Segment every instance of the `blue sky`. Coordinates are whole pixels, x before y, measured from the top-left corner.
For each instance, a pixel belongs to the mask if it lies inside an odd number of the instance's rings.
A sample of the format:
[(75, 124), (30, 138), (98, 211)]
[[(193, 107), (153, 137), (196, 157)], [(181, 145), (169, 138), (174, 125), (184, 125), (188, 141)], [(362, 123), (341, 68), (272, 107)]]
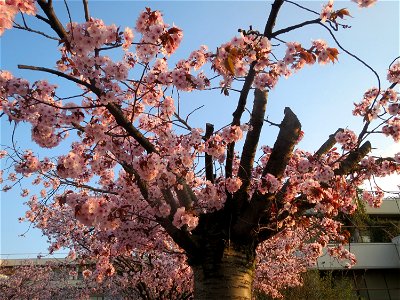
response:
[[(339, 61), (333, 65), (307, 67), (288, 79), (281, 79), (276, 88), (270, 92), (267, 108), (268, 119), (279, 124), (283, 116), (284, 106), (290, 106), (300, 119), (305, 135), (299, 147), (311, 151), (316, 150), (330, 134), (340, 127), (347, 127), (356, 131), (362, 127), (361, 119), (352, 116), (353, 103), (360, 100), (364, 91), (378, 83), (371, 72), (359, 63), (340, 51)], [(93, 17), (104, 19), (106, 24), (114, 23), (122, 28), (126, 26), (133, 27), (138, 14), (146, 6), (163, 11), (165, 22), (175, 24), (184, 30), (184, 38), (180, 48), (170, 59), (170, 67), (173, 61), (188, 57), (191, 51), (204, 44), (212, 50), (237, 34), (237, 29), (248, 29), (251, 24), (255, 30), (263, 31), (270, 7), (271, 2), (261, 1), (98, 1), (90, 2), (90, 12)], [(359, 9), (356, 4), (349, 1), (335, 1), (335, 9), (348, 8), (353, 18), (347, 18), (346, 23), (353, 28), (337, 32), (337, 37), (343, 46), (367, 62), (378, 72), (385, 88), (386, 71), (390, 62), (399, 54), (399, 1), (379, 1), (374, 7), (367, 9)], [(5, 32), (1, 40), (0, 67), (32, 81), (46, 78), (50, 81), (59, 85), (60, 95), (66, 95), (75, 87), (48, 74), (17, 70), (17, 64), (53, 67), (59, 56), (57, 49), (57, 42), (47, 40), (43, 37), (16, 30)], [(29, 223), (18, 224), (17, 218), (24, 215), (23, 199), (19, 197), (19, 190), (1, 194), (1, 236), (0, 253), (4, 258), (5, 254), (38, 253), (47, 251), (46, 240), (38, 230), (30, 229), (25, 237), (17, 237), (28, 229)], [(194, 107), (205, 106), (190, 118), (192, 126), (204, 127), (206, 122), (213, 123), (219, 128), (229, 123), (238, 97), (234, 92), (228, 98), (217, 92), (196, 92), (181, 95), (181, 107), (183, 112), (190, 112)], [(312, 25), (279, 37), (286, 41), (299, 41), (307, 47), (312, 39), (321, 38), (327, 40), (329, 45), (335, 46), (328, 33), (319, 26)], [(317, 17), (289, 4), (285, 4), (281, 10), (276, 26), (276, 30)], [(16, 136), (17, 143), (23, 149), (39, 150), (30, 140), (30, 127), (19, 126)], [(373, 146), (380, 149), (378, 154), (384, 155), (400, 151), (399, 146), (384, 138), (371, 139)], [(277, 132), (273, 127), (265, 126), (260, 144), (272, 145)], [(81, 1), (69, 1), (73, 21), (83, 21), (83, 13), (81, 9)], [(11, 128), (4, 118), (1, 121), (1, 145), (9, 144)], [(68, 21), (63, 1), (55, 1), (56, 10), (64, 23)], [(324, 1), (296, 1), (319, 12)], [(384, 181), (388, 189), (397, 189), (398, 177)], [(49, 152), (40, 150), (41, 156), (56, 155), (60, 151), (54, 150)], [(60, 149), (63, 154), (71, 140)], [(41, 25), (34, 28), (45, 29)]]

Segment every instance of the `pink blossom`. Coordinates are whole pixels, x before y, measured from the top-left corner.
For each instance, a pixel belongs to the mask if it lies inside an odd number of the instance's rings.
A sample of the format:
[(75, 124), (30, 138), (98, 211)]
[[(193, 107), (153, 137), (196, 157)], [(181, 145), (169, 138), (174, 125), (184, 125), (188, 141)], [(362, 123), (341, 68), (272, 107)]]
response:
[(400, 82), (400, 62), (398, 59), (390, 68), (388, 71), (387, 80), (392, 83), (396, 83)]
[(329, 2), (323, 6), (323, 8), (320, 14), (320, 18), (322, 22), (324, 22), (328, 19), (330, 18), (331, 13), (333, 10), (333, 0), (329, 0)]
[(124, 50), (128, 50), (131, 45), (131, 44), (133, 41), (134, 35), (132, 29), (128, 27), (126, 27), (123, 34), (125, 40), (122, 46), (122, 47)]
[(356, 134), (353, 131), (346, 129), (342, 131), (337, 133), (335, 137), (336, 141), (340, 144), (341, 144), (343, 149), (346, 150), (350, 150), (357, 146), (358, 139)]
[(261, 182), (258, 188), (258, 189), (262, 194), (269, 193), (273, 193), (277, 191), (281, 184), (279, 180), (274, 176), (273, 175), (268, 173), (266, 176), (261, 178)]
[(369, 7), (373, 5), (378, 1), (376, 0), (351, 0), (356, 3), (357, 3), (360, 8), (364, 8)]
[(242, 182), (240, 178), (230, 178), (226, 179), (226, 183), (225, 181), (227, 191), (232, 194), (236, 192), (240, 187), (242, 184)]

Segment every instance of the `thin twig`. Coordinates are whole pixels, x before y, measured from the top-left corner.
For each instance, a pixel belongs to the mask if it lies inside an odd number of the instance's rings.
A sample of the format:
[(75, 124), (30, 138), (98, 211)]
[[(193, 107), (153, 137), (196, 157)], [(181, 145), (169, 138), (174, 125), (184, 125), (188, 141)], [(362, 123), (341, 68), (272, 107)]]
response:
[(32, 66), (26, 65), (18, 65), (18, 68), (21, 69), (25, 69), (29, 70), (40, 71), (53, 74), (64, 78), (74, 82), (78, 84), (82, 85), (92, 90), (94, 90), (93, 89), (92, 85), (88, 83), (74, 77), (66, 74), (59, 71), (43, 67)]
[(40, 31), (35, 30), (28, 27), (24, 27), (18, 24), (17, 24), (13, 26), (13, 28), (23, 30), (34, 33), (38, 34), (50, 39), (58, 41), (60, 39), (46, 34)]
[(285, 33), (289, 32), (296, 29), (309, 25), (313, 24), (317, 24), (320, 22), (320, 18), (319, 18), (312, 20), (303, 22), (299, 24), (291, 26), (288, 27), (277, 31), (273, 33), (272, 33), (271, 37), (274, 38), (279, 35)]

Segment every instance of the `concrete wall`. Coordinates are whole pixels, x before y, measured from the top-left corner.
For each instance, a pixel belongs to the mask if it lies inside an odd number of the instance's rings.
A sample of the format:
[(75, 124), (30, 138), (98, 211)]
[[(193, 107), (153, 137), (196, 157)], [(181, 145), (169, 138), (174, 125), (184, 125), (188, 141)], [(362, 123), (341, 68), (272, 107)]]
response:
[[(352, 243), (346, 247), (351, 252), (355, 254), (357, 259), (357, 264), (351, 268), (355, 269), (391, 269), (400, 268), (400, 256), (398, 246), (394, 243)], [(325, 252), (325, 254), (318, 259), (316, 268), (323, 270), (335, 270), (344, 268), (344, 263), (340, 263)]]
[(393, 215), (400, 216), (400, 199), (392, 199), (388, 198), (390, 199), (384, 199), (381, 206), (378, 208), (374, 208), (370, 207), (367, 203), (365, 206), (367, 214), (372, 215)]

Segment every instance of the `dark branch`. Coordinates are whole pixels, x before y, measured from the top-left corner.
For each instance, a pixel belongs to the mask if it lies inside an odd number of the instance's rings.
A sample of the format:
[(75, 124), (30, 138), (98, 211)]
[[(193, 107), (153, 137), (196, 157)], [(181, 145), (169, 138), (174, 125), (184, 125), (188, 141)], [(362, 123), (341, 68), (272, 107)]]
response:
[(265, 27), (264, 34), (268, 39), (271, 39), (272, 35), (272, 31), (275, 25), (276, 19), (279, 11), (284, 1), (282, 0), (275, 0), (273, 4), (272, 5), (271, 11)]
[[(172, 223), (168, 218), (156, 217), (156, 220), (165, 230), (178, 245), (185, 250), (189, 257), (193, 255), (194, 256), (197, 251), (197, 246), (188, 233), (175, 227)], [(146, 184), (135, 171), (126, 163), (122, 163), (121, 165), (128, 174), (135, 176), (135, 181), (140, 190), (143, 197), (152, 207), (154, 204), (149, 197), (148, 190)], [(169, 189), (164, 191), (163, 195), (167, 202), (170, 202), (172, 194)], [(176, 209), (176, 205), (171, 205), (173, 203), (169, 203), (171, 206), (171, 209)]]
[(267, 101), (268, 94), (267, 92), (256, 89), (255, 94), (254, 103), (250, 120), (250, 126), (253, 128), (247, 133), (241, 156), (240, 165), (238, 172), (238, 176), (242, 181), (242, 185), (240, 189), (233, 199), (237, 200), (237, 210), (240, 211), (242, 205), (240, 204), (244, 201), (247, 201), (247, 194), (249, 186), (250, 186), (251, 174), (259, 140), (263, 124)]
[(26, 65), (18, 65), (19, 70), (20, 69), (24, 69), (38, 71), (49, 73), (59, 76), (74, 82), (78, 84), (82, 85), (92, 90), (93, 90), (93, 88), (91, 84), (83, 81), (74, 77), (56, 70), (51, 69), (43, 67), (30, 66)]
[(27, 31), (30, 32), (38, 34), (50, 39), (56, 40), (58, 41), (59, 39), (55, 37), (48, 35), (43, 32), (36, 30), (32, 29), (28, 27), (18, 25), (14, 25), (13, 28), (14, 28)]
[(181, 189), (175, 188), (175, 191), (177, 195), (180, 205), (184, 206), (186, 209), (190, 209), (192, 207), (193, 203), (197, 203), (197, 198), (190, 187), (188, 185), (183, 179), (181, 179), (177, 181), (182, 187)]
[(377, 79), (378, 83), (378, 87), (379, 91), (381, 89), (381, 85), (380, 78), (376, 71), (369, 65), (364, 61), (354, 54), (347, 50), (341, 45), (332, 31), (332, 30), (322, 23), (320, 22), (319, 24), (325, 28), (330, 34), (339, 48), (347, 54), (349, 55), (361, 63), (366, 67), (371, 70)]
[(296, 25), (290, 26), (286, 28), (279, 30), (275, 32), (271, 35), (271, 38), (273, 38), (281, 34), (283, 34), (299, 28), (309, 25), (313, 24), (317, 24), (320, 22), (320, 18), (312, 20), (309, 21), (306, 21), (302, 23)]
[(186, 253), (189, 258), (195, 257), (198, 255), (198, 251), (199, 247), (198, 246), (188, 233), (174, 226), (170, 220), (164, 218), (158, 217), (156, 217), (156, 221), (162, 226), (171, 237), (177, 245), (178, 245), (183, 249), (184, 249)]
[[(210, 181), (212, 183), (214, 183), (214, 178), (213, 161), (212, 156), (206, 153), (205, 156), (205, 163), (206, 179)], [(206, 141), (210, 138), (214, 131), (214, 127), (213, 124), (207, 123), (206, 126), (206, 130), (205, 135), (204, 137)]]
[(371, 150), (371, 143), (368, 141), (361, 146), (357, 149), (350, 152), (348, 156), (340, 163), (340, 167), (339, 168), (335, 170), (335, 175), (347, 175), (354, 171), (358, 164)]
[[(254, 69), (256, 62), (253, 62), (250, 66), (249, 71), (247, 75), (242, 89), (240, 95), (237, 107), (233, 114), (233, 118), (232, 125), (240, 125), (241, 117), (245, 109), (247, 99), (249, 91), (253, 82), (256, 73)], [(276, 19), (279, 11), (284, 1), (282, 0), (275, 0), (273, 4), (265, 27), (264, 34), (268, 39), (272, 39), (271, 38), (272, 31), (275, 25)], [(230, 143), (227, 148), (227, 154), (225, 171), (226, 175), (226, 179), (232, 176), (232, 171), (235, 143)]]
[(42, 16), (38, 14), (36, 14), (35, 17), (40, 20), (43, 21), (49, 25), (51, 25), (50, 21)]
[(57, 34), (60, 38), (61, 39), (67, 39), (67, 33), (59, 20), (56, 15), (53, 8), (52, 3), (51, 1), (46, 2), (45, 0), (38, 0), (37, 2), (43, 11), (46, 15), (49, 21), (49, 23), (52, 28)]
[(114, 116), (116, 123), (122, 127), (149, 153), (157, 152), (154, 146), (139, 130), (135, 128), (132, 124), (124, 115), (122, 110), (116, 105), (112, 103), (108, 103), (106, 107), (110, 113)]
[(266, 176), (268, 172), (273, 175), (279, 179), (283, 176), (284, 171), (293, 151), (294, 147), (298, 140), (300, 136), (301, 130), (301, 125), (297, 117), (290, 108), (286, 107), (284, 111), (285, 115), (284, 119), (280, 125), (280, 130), (276, 141), (269, 159), (263, 171), (262, 176)]
[(88, 21), (90, 20), (90, 15), (89, 11), (88, 2), (87, 0), (82, 0), (85, 14), (85, 20)]
[(312, 13), (318, 15), (319, 15), (321, 14), (317, 12), (306, 7), (294, 2), (287, 0), (284, 1), (291, 4), (292, 4), (304, 10)]
[[(295, 145), (299, 138), (301, 130), (301, 125), (296, 115), (287, 106), (285, 109), (285, 117), (281, 123), (279, 133), (270, 157), (263, 171), (262, 177), (269, 173), (277, 178), (281, 178), (292, 154)], [(250, 202), (239, 217), (233, 228), (234, 236), (238, 242), (249, 242), (249, 239), (253, 239), (255, 238), (253, 230), (257, 227), (260, 219), (271, 204), (275, 197), (275, 194), (268, 194), (264, 195), (255, 192)]]
[(343, 131), (342, 127), (341, 129), (340, 127), (339, 129), (334, 132), (336, 133), (331, 134), (325, 143), (318, 149), (314, 155), (314, 157), (318, 158), (325, 154), (336, 144), (336, 140), (335, 138), (336, 134)]
[[(249, 91), (254, 80), (255, 74), (254, 67), (255, 63), (253, 62), (250, 67), (248, 74), (245, 79), (243, 87), (241, 91), (236, 110), (233, 114), (233, 120), (231, 125), (239, 126), (240, 124), (241, 117), (245, 109), (247, 99)], [(232, 177), (232, 170), (234, 153), (235, 143), (233, 142), (228, 145), (227, 153), (226, 166), (225, 168), (226, 178)]]

